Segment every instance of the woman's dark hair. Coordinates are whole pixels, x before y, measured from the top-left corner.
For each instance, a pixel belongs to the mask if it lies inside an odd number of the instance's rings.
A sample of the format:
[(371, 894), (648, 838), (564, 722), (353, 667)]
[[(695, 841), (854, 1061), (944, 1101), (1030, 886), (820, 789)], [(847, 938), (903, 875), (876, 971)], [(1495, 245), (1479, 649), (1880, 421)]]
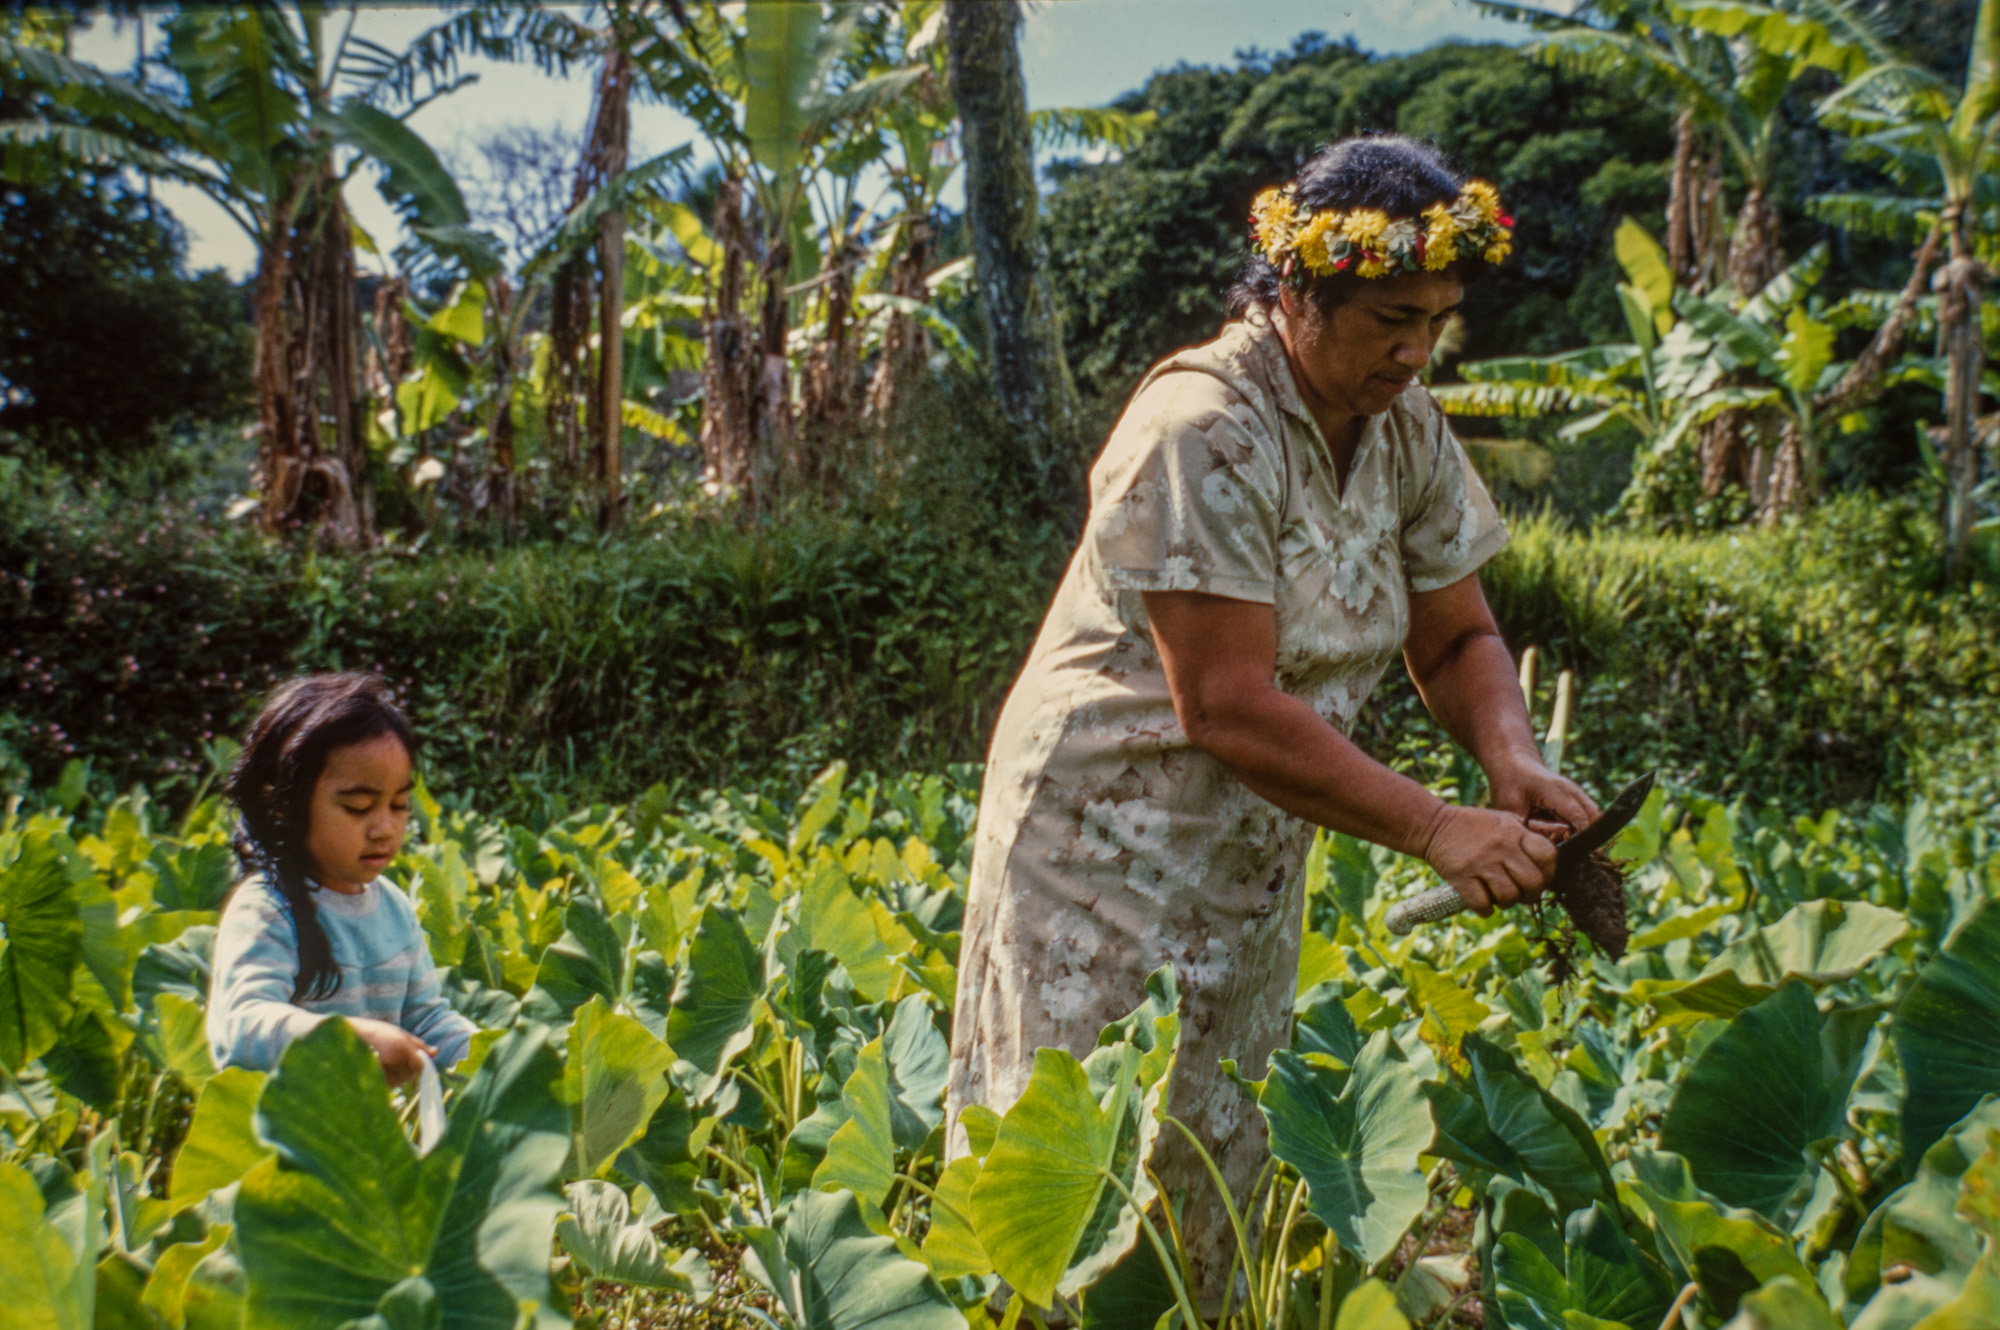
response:
[[(1433, 204), (1455, 201), (1466, 180), (1436, 149), (1399, 134), (1368, 134), (1340, 139), (1318, 150), (1299, 171), (1294, 181), (1301, 215), (1328, 209), (1378, 208), (1393, 218), (1415, 218)], [(1228, 294), (1228, 317), (1238, 319), (1254, 307), (1268, 310), (1278, 303), (1284, 280), (1278, 268), (1253, 251)], [(1324, 276), (1308, 276), (1305, 294), (1324, 315), (1356, 296), (1369, 279), (1350, 271)], [(1444, 269), (1468, 284), (1486, 265), (1469, 256)]]
[(306, 848), (312, 794), (332, 751), (384, 735), (395, 735), (414, 759), (416, 748), (413, 732), (382, 681), (374, 675), (346, 673), (304, 676), (283, 683), (269, 695), (222, 790), (241, 812), (233, 845), (245, 872), (258, 872), (288, 903), (296, 932), (299, 967), (292, 1000), (329, 998), (339, 989), (340, 974), (310, 892), (311, 865)]

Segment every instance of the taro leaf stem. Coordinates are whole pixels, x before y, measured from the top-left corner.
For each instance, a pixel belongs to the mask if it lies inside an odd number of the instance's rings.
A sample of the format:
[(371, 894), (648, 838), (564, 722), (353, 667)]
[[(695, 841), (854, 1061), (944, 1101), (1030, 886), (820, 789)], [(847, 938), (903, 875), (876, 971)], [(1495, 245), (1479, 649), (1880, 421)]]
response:
[(1289, 1267), (1289, 1245), (1307, 1187), (1306, 1180), (1302, 1176), (1293, 1189), (1282, 1224), (1272, 1266), (1272, 1287), (1266, 1298), (1273, 1308), (1272, 1330), (1283, 1330), (1290, 1290)]
[[(1169, 1278), (1184, 1320), (1184, 1330), (1197, 1330), (1206, 1324), (1194, 1308), (1186, 1288), (1182, 1281), (1159, 1233), (1144, 1207), (1139, 1206), (1129, 1189), (1108, 1169), (1100, 1169), (1101, 1174), (1119, 1193), (1122, 1198), (1136, 1213), (1163, 1269)], [(1162, 1208), (1167, 1209), (1166, 1195), (1161, 1193)], [(1176, 1121), (1170, 1115), (1167, 1121)]]
[[(27, 1109), (37, 1127), (30, 1147), (39, 1144), (47, 1125), (25, 1088), (19, 1081), (12, 1070), (6, 1067), (4, 1061), (0, 1061), (0, 1073), (5, 1075), (8, 1083)], [(53, 1152), (59, 1146), (60, 1142), (52, 1142), (50, 1147)]]
[(1686, 1323), (1683, 1312), (1700, 1290), (1697, 1283), (1691, 1281), (1682, 1288), (1660, 1323), (1659, 1330), (1675, 1330), (1676, 1325), (1682, 1330), (1686, 1330)]
[(933, 1189), (906, 1173), (896, 1173), (895, 1179), (931, 1199), (934, 1206), (940, 1207), (969, 1229), (973, 1228), (972, 1220), (968, 1214), (954, 1204), (944, 1199)]
[(1333, 1292), (1334, 1288), (1334, 1264), (1338, 1251), (1338, 1240), (1329, 1227), (1321, 1257), (1322, 1263), (1321, 1268), (1318, 1330), (1332, 1330), (1334, 1319)]
[[(1167, 1113), (1162, 1119), (1180, 1130), (1196, 1151), (1207, 1169), (1221, 1197), (1237, 1241), (1239, 1252), (1245, 1263), (1246, 1273), (1251, 1273), (1252, 1251), (1240, 1213), (1219, 1168), (1196, 1134), (1178, 1117)], [(1253, 1325), (1267, 1326), (1261, 1292), (1254, 1277), (1246, 1280), (1246, 1292), (1250, 1300)], [(1189, 1324), (1191, 1330), (1199, 1318), (1191, 1318)]]
[(1167, 1231), (1175, 1250), (1182, 1279), (1188, 1285), (1193, 1286), (1194, 1277), (1185, 1242), (1168, 1188), (1149, 1163), (1145, 1169), (1162, 1200), (1161, 1208)]

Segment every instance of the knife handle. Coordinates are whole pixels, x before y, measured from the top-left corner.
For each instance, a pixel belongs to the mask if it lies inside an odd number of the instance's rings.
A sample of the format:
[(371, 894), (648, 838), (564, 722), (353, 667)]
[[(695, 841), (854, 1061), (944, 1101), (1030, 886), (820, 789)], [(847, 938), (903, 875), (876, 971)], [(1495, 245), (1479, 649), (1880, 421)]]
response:
[(1443, 884), (1399, 901), (1386, 913), (1385, 924), (1390, 932), (1399, 936), (1409, 934), (1418, 924), (1439, 922), (1469, 908), (1465, 900), (1456, 889)]

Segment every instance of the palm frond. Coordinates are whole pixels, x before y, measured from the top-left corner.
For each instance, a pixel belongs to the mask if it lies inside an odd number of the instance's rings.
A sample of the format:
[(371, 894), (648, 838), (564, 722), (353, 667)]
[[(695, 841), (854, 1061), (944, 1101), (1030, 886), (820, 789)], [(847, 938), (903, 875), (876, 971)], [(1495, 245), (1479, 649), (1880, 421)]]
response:
[(481, 0), (422, 33), (399, 54), (358, 36), (350, 41), (339, 71), (352, 94), (373, 104), (406, 103), (416, 98), (420, 83), (436, 88), (452, 81), (463, 58), (474, 55), (506, 63), (532, 63), (544, 73), (564, 77), (572, 66), (601, 52), (602, 36), (557, 6), (524, 6), (504, 0)]
[(1044, 108), (1031, 113), (1032, 131), (1036, 150), (1107, 146), (1123, 152), (1131, 149), (1149, 132), (1158, 118), (1155, 111), (1129, 112), (1111, 108)]
[(692, 156), (692, 146), (684, 144), (612, 177), (566, 217), (556, 230), (528, 259), (522, 269), (522, 284), (525, 288), (543, 279), (553, 268), (574, 257), (594, 242), (602, 217), (648, 195), (658, 197), (659, 181), (684, 171)]
[(1807, 201), (1807, 209), (1816, 218), (1843, 229), (1894, 239), (1901, 239), (1924, 233), (1935, 223), (1943, 205), (1943, 200), (1878, 194), (1840, 193), (1815, 196)]

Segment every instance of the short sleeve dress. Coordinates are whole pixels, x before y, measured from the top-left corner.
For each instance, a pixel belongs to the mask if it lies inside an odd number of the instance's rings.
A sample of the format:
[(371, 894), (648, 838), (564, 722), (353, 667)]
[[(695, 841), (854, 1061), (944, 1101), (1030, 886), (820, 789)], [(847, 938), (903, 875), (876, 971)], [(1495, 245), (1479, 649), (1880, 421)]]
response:
[[(1262, 800), (1181, 731), (1140, 593), (1183, 589), (1274, 605), (1278, 636), (1277, 683), (1345, 733), (1408, 635), (1410, 592), (1440, 589), (1471, 574), (1509, 539), (1492, 502), (1427, 389), (1415, 384), (1366, 426), (1343, 489), (1268, 319), (1255, 312), (1211, 341), (1162, 361), (1140, 385), (1092, 471), (1088, 525), (992, 740), (975, 840), (956, 1000), (948, 1122), (970, 1103), (1004, 1112), (1024, 1090), (1038, 1046), (1086, 1055), (1102, 1026), (1139, 1005), (1146, 975), (1171, 962), (1183, 993), (1182, 1040), (1169, 1107), (1204, 1139), (1240, 1198), (1265, 1159), (1262, 1117), (1217, 1065), (1225, 1057), (1254, 1079), (1290, 1033), (1302, 923), (1301, 868), (1315, 828)], [(1170, 1193), (1186, 1193), (1185, 1232), (1201, 1286), (1216, 1298), (1233, 1245), (1208, 1175), (1176, 1132), (1165, 1134), (1155, 1164)], [(955, 1126), (952, 1154), (966, 1148)]]

